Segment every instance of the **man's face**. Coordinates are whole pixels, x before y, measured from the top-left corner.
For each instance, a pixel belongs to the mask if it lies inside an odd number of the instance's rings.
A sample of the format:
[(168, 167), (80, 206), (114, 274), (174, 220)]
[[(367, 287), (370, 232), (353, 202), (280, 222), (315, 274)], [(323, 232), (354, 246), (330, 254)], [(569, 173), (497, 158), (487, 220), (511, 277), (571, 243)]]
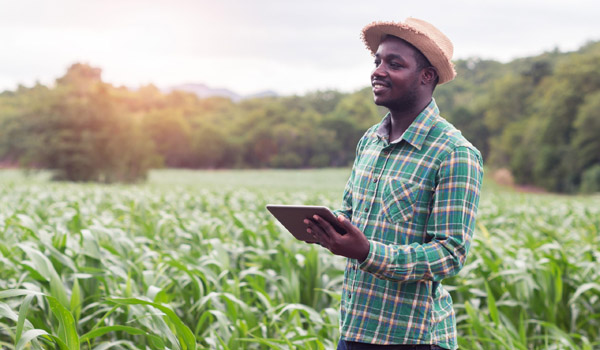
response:
[(377, 105), (383, 106), (394, 111), (401, 111), (411, 109), (418, 102), (420, 74), (414, 52), (415, 49), (402, 40), (395, 37), (387, 37), (381, 42), (375, 55), (375, 67), (371, 75), (372, 90), (374, 95), (374, 100)]

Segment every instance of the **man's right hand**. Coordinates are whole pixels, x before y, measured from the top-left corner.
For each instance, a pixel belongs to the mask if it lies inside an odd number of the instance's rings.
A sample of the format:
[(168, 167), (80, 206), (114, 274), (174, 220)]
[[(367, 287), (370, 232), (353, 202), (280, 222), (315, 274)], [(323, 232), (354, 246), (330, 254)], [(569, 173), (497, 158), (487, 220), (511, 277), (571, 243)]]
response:
[(312, 220), (305, 219), (304, 222), (307, 226), (307, 232), (313, 235), (316, 241), (334, 254), (347, 257), (352, 259), (356, 259), (360, 262), (364, 261), (368, 256), (370, 249), (370, 244), (366, 236), (343, 215), (338, 215), (337, 220), (346, 231), (346, 234), (343, 235), (335, 230), (333, 226), (326, 220), (315, 214)]

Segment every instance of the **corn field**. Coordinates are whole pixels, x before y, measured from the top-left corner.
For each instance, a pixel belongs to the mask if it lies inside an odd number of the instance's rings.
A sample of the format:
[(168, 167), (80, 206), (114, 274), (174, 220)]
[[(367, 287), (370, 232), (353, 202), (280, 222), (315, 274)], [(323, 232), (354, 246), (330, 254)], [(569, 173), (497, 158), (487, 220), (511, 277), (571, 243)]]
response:
[[(171, 171), (154, 172), (149, 182), (138, 186), (54, 183), (39, 177), (26, 178), (11, 171), (0, 171), (0, 349), (334, 349), (338, 339), (338, 315), (344, 260), (317, 246), (300, 243), (284, 231), (265, 210), (266, 203), (338, 205), (348, 169), (292, 172), (276, 171), (179, 172)], [(445, 282), (455, 301), (461, 349), (600, 349), (600, 196), (574, 197), (519, 193), (486, 183), (480, 205), (477, 229), (467, 263), (459, 275)]]

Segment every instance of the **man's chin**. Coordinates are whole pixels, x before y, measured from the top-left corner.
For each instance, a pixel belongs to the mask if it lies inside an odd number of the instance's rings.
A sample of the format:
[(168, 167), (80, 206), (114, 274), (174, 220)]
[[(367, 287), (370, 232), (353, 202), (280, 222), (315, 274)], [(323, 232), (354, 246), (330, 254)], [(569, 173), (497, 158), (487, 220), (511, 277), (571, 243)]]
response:
[(381, 97), (374, 96), (374, 103), (379, 106), (384, 107), (388, 107), (389, 103), (390, 102)]

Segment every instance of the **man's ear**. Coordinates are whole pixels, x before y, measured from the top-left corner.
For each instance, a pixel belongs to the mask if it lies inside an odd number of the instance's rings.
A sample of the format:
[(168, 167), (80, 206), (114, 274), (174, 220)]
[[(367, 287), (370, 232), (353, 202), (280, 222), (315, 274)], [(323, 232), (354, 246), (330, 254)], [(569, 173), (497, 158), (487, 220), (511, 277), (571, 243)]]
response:
[(437, 80), (438, 76), (436, 69), (434, 67), (430, 66), (430, 67), (423, 68), (421, 75), (422, 84), (427, 85), (435, 85)]

